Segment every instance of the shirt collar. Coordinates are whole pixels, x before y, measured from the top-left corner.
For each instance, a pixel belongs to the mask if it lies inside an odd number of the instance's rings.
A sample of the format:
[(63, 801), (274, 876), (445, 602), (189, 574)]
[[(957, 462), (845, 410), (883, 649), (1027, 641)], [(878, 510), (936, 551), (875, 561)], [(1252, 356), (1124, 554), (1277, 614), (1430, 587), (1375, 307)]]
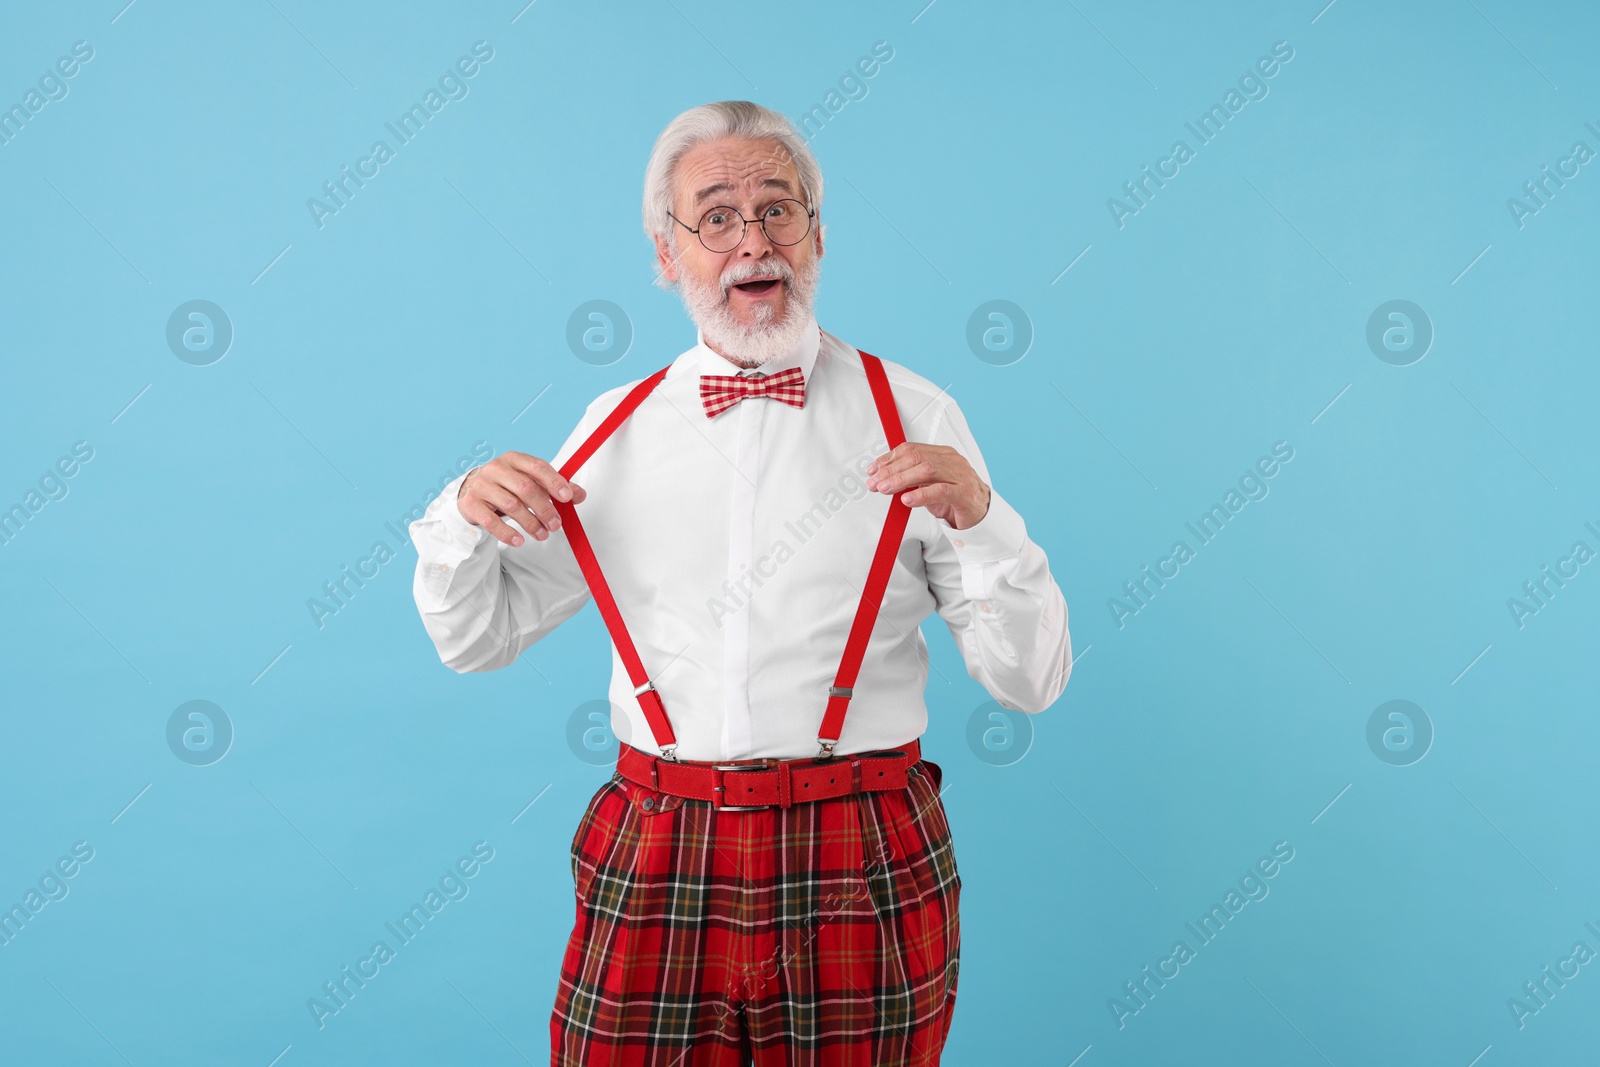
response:
[(703, 330), (697, 327), (695, 346), (683, 355), (681, 362), (686, 370), (697, 375), (704, 374), (737, 375), (741, 373), (758, 374), (771, 374), (793, 367), (799, 367), (806, 381), (810, 381), (821, 343), (820, 331), (813, 314), (807, 313), (807, 329), (803, 331), (799, 342), (790, 350), (747, 372), (707, 346), (704, 340)]

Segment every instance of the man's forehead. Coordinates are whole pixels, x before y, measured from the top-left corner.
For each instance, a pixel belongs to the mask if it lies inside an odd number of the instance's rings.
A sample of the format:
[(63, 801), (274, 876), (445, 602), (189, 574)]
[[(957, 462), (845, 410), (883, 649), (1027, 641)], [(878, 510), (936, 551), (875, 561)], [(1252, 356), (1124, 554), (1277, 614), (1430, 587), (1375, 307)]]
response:
[(776, 142), (740, 139), (725, 139), (698, 145), (684, 155), (678, 169), (678, 197), (687, 197), (691, 205), (730, 194), (755, 194), (766, 190), (797, 197), (800, 193), (797, 171), (787, 152)]

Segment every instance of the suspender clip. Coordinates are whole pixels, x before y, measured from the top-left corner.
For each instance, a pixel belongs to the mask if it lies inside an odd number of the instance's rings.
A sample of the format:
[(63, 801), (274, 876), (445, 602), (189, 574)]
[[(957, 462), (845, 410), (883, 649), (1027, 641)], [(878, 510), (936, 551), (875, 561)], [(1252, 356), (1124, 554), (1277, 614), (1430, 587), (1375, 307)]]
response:
[(842, 697), (846, 699), (852, 698), (853, 694), (853, 687), (830, 686), (828, 692), (829, 697)]

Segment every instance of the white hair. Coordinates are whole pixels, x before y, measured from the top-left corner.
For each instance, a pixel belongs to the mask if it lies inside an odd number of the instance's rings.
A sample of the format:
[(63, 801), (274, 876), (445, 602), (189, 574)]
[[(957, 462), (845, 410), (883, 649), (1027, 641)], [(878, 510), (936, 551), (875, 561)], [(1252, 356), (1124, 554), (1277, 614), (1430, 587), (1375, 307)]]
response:
[[(656, 141), (646, 169), (643, 200), (643, 226), (649, 238), (663, 237), (675, 249), (675, 225), (668, 214), (672, 210), (676, 167), (685, 154), (700, 143), (728, 138), (771, 140), (779, 146), (773, 157), (776, 163), (791, 162), (796, 166), (802, 199), (819, 215), (824, 191), (821, 170), (806, 141), (784, 115), (749, 101), (738, 100), (707, 103), (682, 112), (667, 125)], [(668, 289), (672, 284), (659, 272), (654, 282)]]

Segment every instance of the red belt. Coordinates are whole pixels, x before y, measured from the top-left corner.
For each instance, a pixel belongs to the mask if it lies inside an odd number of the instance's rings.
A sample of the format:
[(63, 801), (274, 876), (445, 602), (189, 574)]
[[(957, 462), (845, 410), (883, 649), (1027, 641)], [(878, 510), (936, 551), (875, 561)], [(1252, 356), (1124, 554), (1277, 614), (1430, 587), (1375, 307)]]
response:
[(752, 760), (724, 762), (666, 760), (622, 743), (616, 768), (624, 777), (659, 792), (712, 803), (717, 810), (742, 810), (776, 806), (784, 807), (861, 792), (906, 788), (908, 771), (921, 759), (919, 741), (915, 739), (897, 749), (809, 758)]

